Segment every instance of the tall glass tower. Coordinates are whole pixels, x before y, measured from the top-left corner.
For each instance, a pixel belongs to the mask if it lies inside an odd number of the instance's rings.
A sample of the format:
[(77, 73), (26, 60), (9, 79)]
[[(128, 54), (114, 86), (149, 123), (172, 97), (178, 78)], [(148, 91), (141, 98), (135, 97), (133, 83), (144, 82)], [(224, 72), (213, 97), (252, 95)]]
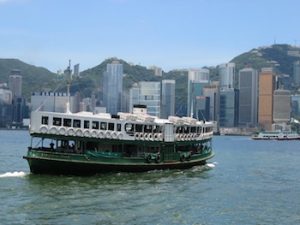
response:
[(110, 64), (107, 64), (107, 69), (104, 73), (103, 80), (103, 102), (107, 112), (112, 114), (116, 114), (121, 111), (122, 107), (122, 103), (123, 83), (123, 65), (118, 62), (120, 61), (114, 61)]
[(162, 80), (162, 84), (161, 105), (161, 118), (163, 118), (167, 119), (169, 115), (170, 116), (174, 116), (175, 114), (175, 80)]

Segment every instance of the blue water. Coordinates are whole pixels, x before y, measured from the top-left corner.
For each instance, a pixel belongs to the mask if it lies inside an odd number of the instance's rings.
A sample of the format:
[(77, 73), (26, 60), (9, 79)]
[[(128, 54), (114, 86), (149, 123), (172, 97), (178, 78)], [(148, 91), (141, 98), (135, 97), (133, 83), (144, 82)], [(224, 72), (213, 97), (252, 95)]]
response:
[(64, 176), (31, 175), (26, 161), (22, 159), (30, 140), (28, 132), (24, 131), (0, 131), (0, 224), (168, 224), (203, 224), (207, 225), (230, 224), (300, 224), (300, 141), (283, 142), (275, 141), (253, 141), (248, 137), (230, 137), (220, 136), (214, 137), (213, 145), (216, 156), (209, 162), (209, 166), (192, 168), (188, 170), (164, 171), (157, 171), (136, 174), (128, 173), (107, 174), (88, 177)]

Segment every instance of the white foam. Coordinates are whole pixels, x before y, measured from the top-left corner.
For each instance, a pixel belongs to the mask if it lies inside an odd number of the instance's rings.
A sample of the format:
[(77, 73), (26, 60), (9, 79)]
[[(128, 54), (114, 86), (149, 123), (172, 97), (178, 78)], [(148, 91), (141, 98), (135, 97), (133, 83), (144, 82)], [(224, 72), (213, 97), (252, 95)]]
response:
[(210, 168), (214, 168), (215, 167), (217, 163), (207, 163), (206, 165)]
[(16, 171), (14, 172), (8, 172), (1, 174), (0, 173), (0, 178), (13, 177), (23, 177), (27, 175), (25, 172), (21, 171), (20, 172)]

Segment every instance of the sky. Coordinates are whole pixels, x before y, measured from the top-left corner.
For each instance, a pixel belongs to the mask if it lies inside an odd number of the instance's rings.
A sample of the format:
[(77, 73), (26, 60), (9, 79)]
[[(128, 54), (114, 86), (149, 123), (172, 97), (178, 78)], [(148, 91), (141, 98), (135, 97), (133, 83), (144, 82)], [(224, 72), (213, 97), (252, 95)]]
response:
[(148, 67), (154, 65), (161, 67), (165, 71), (182, 68), (200, 68), (204, 66), (215, 66), (219, 64), (228, 62), (237, 55), (258, 47), (284, 43), (294, 45), (300, 45), (300, 0), (169, 0), (44, 0), (0, 0), (0, 58), (16, 58), (33, 65), (45, 67), (53, 72), (67, 68), (69, 58), (73, 64), (80, 63), (81, 71), (96, 66), (106, 59), (112, 57), (118, 57), (128, 62)]

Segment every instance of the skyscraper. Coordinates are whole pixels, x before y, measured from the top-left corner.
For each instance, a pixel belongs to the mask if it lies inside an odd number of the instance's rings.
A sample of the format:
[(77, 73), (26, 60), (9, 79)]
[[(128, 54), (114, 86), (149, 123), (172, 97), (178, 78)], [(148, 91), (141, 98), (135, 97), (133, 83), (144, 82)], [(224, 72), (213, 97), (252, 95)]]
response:
[(162, 80), (161, 97), (161, 118), (163, 118), (167, 119), (169, 115), (170, 116), (174, 116), (175, 114), (175, 80)]
[(209, 84), (209, 70), (204, 68), (200, 69), (190, 69), (188, 72), (188, 97), (187, 102), (188, 100), (187, 107), (187, 115), (190, 116), (196, 117), (197, 113), (196, 112), (195, 106), (197, 97), (203, 96), (203, 88), (207, 85)]
[(239, 118), (238, 122), (239, 126), (248, 127), (254, 127), (257, 125), (258, 111), (258, 73), (255, 69), (251, 68), (246, 68), (239, 71), (238, 81), (239, 97)]
[(123, 83), (123, 65), (118, 62), (120, 61), (114, 61), (110, 64), (107, 64), (107, 69), (103, 76), (103, 103), (106, 108), (107, 113), (116, 114), (121, 111), (122, 107), (122, 103)]
[(274, 97), (273, 116), (273, 121), (276, 123), (287, 123), (290, 121), (291, 117), (291, 96), (290, 91), (281, 89), (279, 89), (274, 91)]
[(299, 86), (300, 84), (300, 61), (296, 61), (295, 63), (294, 61), (293, 68), (293, 79), (296, 86)]
[(259, 100), (258, 115), (258, 119), (259, 125), (263, 128), (267, 130), (271, 130), (273, 119), (273, 95), (275, 84), (275, 77), (273, 73), (273, 69), (271, 68), (262, 68), (262, 70), (259, 76)]
[(19, 70), (12, 70), (10, 75), (9, 78), (9, 88), (12, 92), (13, 97), (21, 97), (22, 95), (22, 80), (21, 71)]
[(220, 101), (220, 90), (219, 83), (217, 82), (213, 82), (212, 84), (205, 86), (203, 90), (203, 94), (204, 96), (209, 98), (209, 118), (206, 118), (206, 120), (219, 121), (219, 117)]
[(231, 88), (227, 88), (225, 89), (221, 89), (220, 92), (220, 108), (219, 121), (220, 127), (234, 127), (237, 125), (238, 115), (238, 91), (235, 89)]
[(218, 70), (220, 82), (220, 87), (223, 88), (234, 88), (235, 72), (235, 63), (226, 63), (218, 66)]

